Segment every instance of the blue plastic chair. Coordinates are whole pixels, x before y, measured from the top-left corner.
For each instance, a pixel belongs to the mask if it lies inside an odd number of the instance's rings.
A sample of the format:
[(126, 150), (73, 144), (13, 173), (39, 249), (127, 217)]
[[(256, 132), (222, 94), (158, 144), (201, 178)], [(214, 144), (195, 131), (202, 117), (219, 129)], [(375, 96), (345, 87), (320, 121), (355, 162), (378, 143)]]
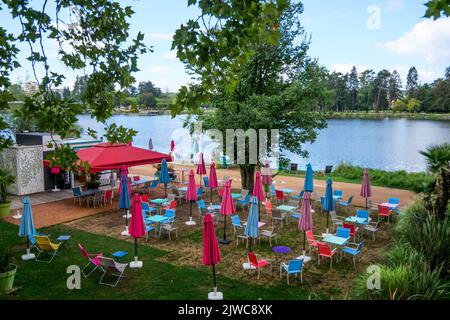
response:
[(152, 231), (154, 230), (155, 232), (155, 239), (157, 236), (156, 229), (153, 223), (153, 222), (149, 221), (151, 222), (146, 223), (145, 227), (146, 229), (146, 241), (148, 241), (148, 234)]
[(72, 188), (74, 199), (74, 203), (77, 199), (79, 200), (79, 204), (81, 205), (81, 201), (82, 193), (81, 187), (74, 187), (76, 188)]
[(244, 199), (238, 199), (236, 202), (236, 204), (242, 206), (242, 210), (243, 210), (245, 206), (249, 204), (250, 198), (250, 194), (247, 194)]
[[(395, 197), (391, 197), (388, 199), (388, 203), (393, 204), (398, 204), (396, 205), (400, 204), (400, 202), (399, 198)], [(399, 211), (398, 206), (394, 211), (397, 213), (399, 213)]]
[(232, 224), (235, 227), (243, 227), (241, 223), (240, 218), (238, 215), (233, 215), (231, 216)]
[(333, 190), (333, 197), (338, 198), (336, 199), (341, 200), (343, 196), (343, 191), (339, 190)]
[(169, 222), (174, 221), (175, 217), (175, 214), (176, 210), (174, 209), (166, 209), (166, 210), (164, 215), (167, 219), (163, 221), (165, 222)]
[(276, 190), (274, 185), (272, 183), (270, 186), (270, 191), (272, 196), (275, 196), (276, 195), (276, 191), (274, 190)]
[(368, 210), (363, 209), (359, 209), (356, 211), (356, 215), (358, 218), (362, 218), (366, 220), (364, 223), (359, 223), (364, 225), (368, 224), (369, 220), (369, 214)]
[(205, 188), (209, 188), (209, 180), (208, 176), (204, 176), (203, 179)]
[(280, 280), (282, 277), (282, 273), (283, 269), (286, 272), (287, 276), (287, 283), (289, 286), (289, 276), (290, 274), (294, 274), (297, 276), (300, 272), (301, 278), (301, 282), (303, 282), (303, 259), (295, 259), (289, 261), (289, 264), (282, 263), (280, 266)]
[(198, 199), (197, 204), (199, 208), (203, 208), (206, 209), (206, 205), (204, 200), (199, 200)]
[(201, 197), (203, 193), (203, 188), (201, 187), (200, 186), (197, 190), (197, 198)]
[(298, 194), (300, 195), (293, 195), (292, 198), (297, 200), (301, 200), (303, 198), (304, 192), (305, 191), (302, 191)]
[(150, 206), (149, 203), (145, 202), (141, 202), (141, 203), (142, 212), (144, 216), (145, 218), (148, 214), (152, 214), (151, 213), (156, 211), (156, 208)]
[(365, 240), (364, 240), (358, 244), (354, 243), (350, 244), (352, 245), (356, 245), (356, 247), (353, 247), (347, 246), (342, 249), (342, 252), (349, 255), (353, 256), (353, 263), (355, 268), (356, 266), (356, 257), (358, 256), (362, 249), (365, 242)]
[(346, 238), (350, 238), (350, 229), (342, 227), (338, 227), (336, 232), (336, 236), (339, 237)]
[(339, 205), (346, 208), (347, 212), (349, 207), (350, 207), (353, 197), (354, 196), (350, 196), (347, 201), (339, 201)]

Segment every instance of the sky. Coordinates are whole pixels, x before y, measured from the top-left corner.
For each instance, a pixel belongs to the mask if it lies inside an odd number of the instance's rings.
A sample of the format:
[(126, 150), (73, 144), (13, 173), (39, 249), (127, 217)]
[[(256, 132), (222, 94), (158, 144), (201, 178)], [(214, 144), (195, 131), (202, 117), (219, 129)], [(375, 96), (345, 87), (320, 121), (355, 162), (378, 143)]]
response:
[[(354, 64), (359, 72), (369, 69), (380, 70), (384, 68), (391, 70), (396, 69), (400, 74), (404, 84), (409, 67), (415, 65), (422, 83), (431, 82), (437, 78), (443, 76), (445, 68), (450, 65), (450, 18), (442, 18), (435, 21), (422, 17), (425, 11), (424, 0), (303, 0), (304, 12), (300, 17), (305, 30), (312, 38), (309, 54), (330, 70), (347, 73)], [(189, 78), (182, 64), (171, 49), (172, 36), (178, 27), (189, 19), (198, 17), (200, 11), (194, 7), (187, 7), (187, 0), (127, 0), (120, 3), (132, 6), (135, 13), (131, 20), (130, 35), (135, 36), (139, 30), (145, 34), (145, 43), (153, 48), (153, 52), (141, 55), (138, 65), (140, 71), (134, 74), (137, 81), (152, 81), (164, 91), (176, 92), (180, 86), (189, 82)], [(67, 76), (64, 85), (72, 87), (77, 73), (67, 69), (59, 62), (55, 43), (45, 40), (48, 51), (50, 65)], [(25, 44), (19, 47), (23, 52), (18, 56), (22, 67), (13, 72), (11, 78), (13, 82), (34, 80), (30, 63), (25, 59), (29, 52)], [(4, 9), (0, 14), (1, 26), (12, 32), (19, 32), (19, 22), (11, 19)], [(41, 0), (34, 0), (38, 6)]]

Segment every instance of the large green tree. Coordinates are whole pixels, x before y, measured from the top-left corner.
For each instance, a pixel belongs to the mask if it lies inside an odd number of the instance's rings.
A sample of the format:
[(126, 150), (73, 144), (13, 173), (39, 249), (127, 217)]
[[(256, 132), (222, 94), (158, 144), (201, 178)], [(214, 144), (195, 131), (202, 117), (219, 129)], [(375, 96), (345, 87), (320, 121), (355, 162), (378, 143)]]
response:
[[(248, 62), (241, 65), (237, 79), (238, 83), (234, 91), (230, 92), (225, 84), (219, 85), (216, 92), (212, 95), (211, 103), (213, 107), (211, 112), (200, 113), (197, 118), (203, 122), (203, 129), (215, 129), (220, 131), (225, 138), (228, 129), (248, 131), (253, 128), (257, 133), (261, 129), (278, 129), (280, 134), (279, 144), (282, 150), (294, 152), (303, 156), (307, 156), (307, 151), (302, 148), (303, 143), (314, 141), (317, 134), (317, 129), (323, 128), (326, 124), (322, 116), (311, 111), (316, 107), (322, 94), (322, 87), (320, 83), (324, 70), (307, 56), (309, 40), (300, 24), (300, 15), (304, 9), (300, 2), (289, 2), (289, 6), (281, 13), (279, 20), (279, 29), (282, 37), (276, 42), (262, 40), (254, 43), (254, 53)], [(242, 188), (251, 190), (253, 186), (255, 169), (264, 156), (257, 143), (255, 162), (250, 161), (249, 152), (249, 143), (245, 143), (245, 150), (239, 149), (240, 145), (234, 140), (234, 154), (228, 154), (236, 160), (239, 153), (245, 153), (245, 162), (239, 163), (241, 174)], [(267, 136), (257, 135), (258, 143), (264, 136), (270, 143), (270, 131)], [(270, 148), (269, 142), (268, 149), (273, 152)]]
[[(20, 66), (17, 58), (19, 52), (18, 43), (25, 43), (28, 48), (27, 60), (31, 62), (35, 80), (39, 85), (39, 90), (36, 94), (25, 99), (23, 115), (33, 119), (39, 128), (64, 137), (73, 132), (78, 115), (88, 109), (99, 122), (105, 122), (111, 115), (114, 99), (122, 90), (135, 82), (132, 73), (138, 70), (137, 61), (139, 55), (150, 49), (143, 44), (144, 34), (138, 33), (134, 39), (130, 38), (128, 20), (134, 12), (130, 6), (122, 6), (118, 1), (106, 0), (91, 1), (87, 0), (58, 0), (37, 2), (14, 0), (1, 0), (0, 9), (8, 12), (13, 22), (17, 22), (21, 31), (17, 34), (0, 27), (0, 108), (6, 109), (11, 98), (7, 90), (10, 85), (10, 71)], [(79, 73), (83, 80), (79, 103), (59, 98), (52, 90), (62, 86), (65, 75), (55, 71), (49, 63), (45, 39), (56, 42), (58, 46), (58, 57), (66, 67)], [(70, 149), (57, 146), (51, 159), (52, 165), (58, 164), (67, 170), (70, 163), (73, 170), (76, 156)], [(2, 130), (0, 148), (11, 143), (11, 139)], [(8, 126), (2, 117), (0, 123), (0, 130)], [(73, 20), (63, 20), (68, 17)]]

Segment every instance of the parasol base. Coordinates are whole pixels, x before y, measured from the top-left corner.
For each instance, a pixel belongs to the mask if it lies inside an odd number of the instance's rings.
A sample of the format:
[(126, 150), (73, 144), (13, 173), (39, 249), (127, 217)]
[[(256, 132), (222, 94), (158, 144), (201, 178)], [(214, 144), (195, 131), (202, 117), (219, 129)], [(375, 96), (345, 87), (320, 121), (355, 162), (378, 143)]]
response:
[(303, 263), (307, 263), (307, 262), (311, 261), (311, 257), (307, 256), (303, 254), (303, 255), (297, 257), (296, 259), (301, 260), (303, 260)]
[(21, 214), (17, 214), (13, 216), (12, 217), (12, 218), (17, 220), (21, 219), (22, 215)]
[(208, 295), (208, 300), (223, 300), (223, 294), (222, 292), (218, 292), (216, 287), (215, 287), (213, 292), (209, 292)]
[(135, 260), (130, 262), (129, 265), (130, 268), (134, 269), (138, 269), (143, 267), (143, 262), (138, 260), (138, 258), (139, 257), (135, 256)]
[(243, 263), (242, 265), (244, 270), (246, 270), (253, 269), (253, 270), (257, 268), (253, 266), (249, 263)]
[(130, 236), (128, 227), (123, 231), (122, 230), (121, 235), (124, 236)]
[(189, 226), (196, 225), (196, 222), (192, 220), (192, 217), (190, 217), (190, 220), (185, 222), (186, 225), (191, 225)]
[(58, 189), (55, 185), (55, 188), (50, 190), (53, 192), (58, 192), (62, 190)]
[(36, 258), (35, 254), (31, 253), (30, 254), (30, 249), (27, 249), (25, 255), (22, 255), (21, 259), (25, 261), (30, 260), (32, 260)]
[(220, 244), (228, 245), (232, 242), (230, 240), (226, 239), (220, 239), (222, 240), (218, 240), (219, 245)]
[(121, 216), (126, 219), (131, 219), (131, 214), (128, 214), (126, 215)]

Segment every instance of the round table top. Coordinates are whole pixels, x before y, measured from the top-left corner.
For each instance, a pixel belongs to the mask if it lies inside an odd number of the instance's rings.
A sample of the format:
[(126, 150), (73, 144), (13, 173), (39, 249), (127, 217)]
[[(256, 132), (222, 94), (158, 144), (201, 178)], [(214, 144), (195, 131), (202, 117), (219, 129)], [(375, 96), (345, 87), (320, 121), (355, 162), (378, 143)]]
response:
[(292, 249), (290, 247), (286, 246), (275, 246), (273, 247), (272, 248), (273, 252), (278, 253), (287, 254), (292, 252)]

